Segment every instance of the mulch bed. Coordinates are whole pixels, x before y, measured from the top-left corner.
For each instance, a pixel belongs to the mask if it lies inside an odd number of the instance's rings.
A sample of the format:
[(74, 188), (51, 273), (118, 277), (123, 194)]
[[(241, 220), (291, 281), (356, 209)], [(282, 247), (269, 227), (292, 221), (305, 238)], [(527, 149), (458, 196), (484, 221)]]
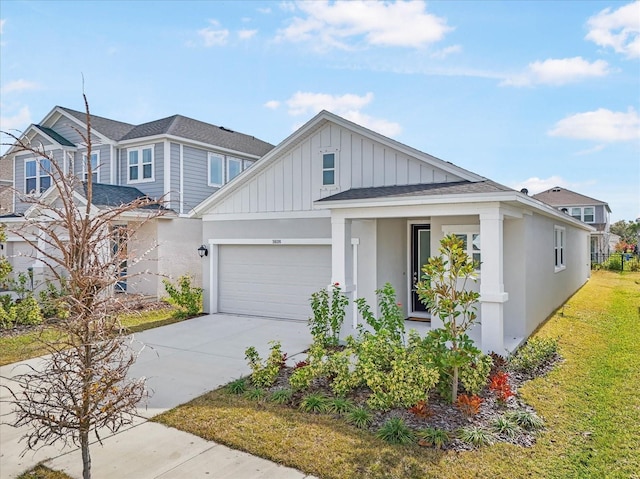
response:
[[(403, 408), (396, 408), (385, 412), (373, 411), (374, 419), (369, 429), (373, 435), (390, 418), (399, 417), (413, 430), (423, 429), (430, 427), (447, 431), (451, 439), (443, 449), (459, 451), (472, 450), (473, 446), (463, 442), (455, 437), (455, 432), (460, 428), (474, 426), (489, 430), (493, 421), (508, 411), (523, 410), (535, 412), (533, 408), (520, 399), (517, 393), (519, 387), (533, 378), (545, 375), (554, 368), (563, 359), (557, 355), (535, 370), (525, 374), (509, 372), (509, 384), (516, 395), (503, 402), (498, 401), (494, 393), (487, 386), (479, 395), (482, 399), (478, 414), (471, 417), (464, 415), (457, 406), (446, 401), (435, 391), (431, 393), (428, 402), (428, 412), (426, 417), (420, 417)], [(308, 390), (294, 393), (289, 405), (297, 408), (304, 396), (318, 392), (328, 397), (333, 397), (328, 380), (324, 378), (314, 380)], [(530, 447), (536, 442), (536, 433), (521, 429), (519, 433), (512, 437), (494, 434), (494, 440), (501, 442), (505, 442), (524, 447)], [(293, 371), (294, 367), (285, 367), (280, 372), (275, 384), (267, 391), (270, 393), (279, 389), (289, 388), (289, 378)], [(358, 388), (346, 396), (358, 406), (365, 406), (369, 393), (368, 388)]]

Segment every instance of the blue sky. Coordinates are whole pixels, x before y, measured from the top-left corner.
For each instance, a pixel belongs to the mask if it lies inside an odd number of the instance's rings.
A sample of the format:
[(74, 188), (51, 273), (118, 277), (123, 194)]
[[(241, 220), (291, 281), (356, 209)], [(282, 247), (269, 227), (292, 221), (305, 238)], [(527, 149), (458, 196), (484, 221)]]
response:
[(454, 1), (405, 2), (133, 1), (34, 1), (0, 0), (0, 128), (21, 130), (41, 120), (56, 104), (82, 110), (82, 79), (93, 114), (139, 124), (177, 113), (240, 131), (277, 144), (323, 108), (387, 136), (509, 186), (534, 193), (558, 185), (610, 203), (613, 221), (640, 217), (640, 1)]

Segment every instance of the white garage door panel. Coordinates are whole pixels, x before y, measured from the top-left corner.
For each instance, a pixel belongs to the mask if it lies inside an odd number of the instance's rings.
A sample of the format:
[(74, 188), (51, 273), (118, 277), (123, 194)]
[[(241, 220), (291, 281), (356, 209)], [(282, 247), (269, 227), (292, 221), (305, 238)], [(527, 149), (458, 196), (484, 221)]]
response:
[(219, 252), (219, 308), (221, 312), (306, 320), (312, 315), (309, 301), (311, 294), (329, 285), (331, 277), (331, 251), (329, 246), (291, 245), (221, 245)]

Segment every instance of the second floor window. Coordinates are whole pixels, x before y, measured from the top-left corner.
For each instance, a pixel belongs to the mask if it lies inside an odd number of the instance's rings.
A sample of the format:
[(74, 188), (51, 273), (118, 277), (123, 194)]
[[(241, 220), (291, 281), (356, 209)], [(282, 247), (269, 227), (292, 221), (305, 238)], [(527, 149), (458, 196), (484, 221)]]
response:
[[(99, 183), (99, 169), (100, 165), (99, 156), (99, 151), (91, 154), (92, 183)], [(83, 180), (87, 182), (88, 176), (88, 170), (87, 155), (83, 153)]]
[(595, 207), (571, 207), (571, 216), (576, 219), (577, 219), (586, 223), (595, 223)]
[(51, 185), (51, 160), (43, 159), (38, 160), (30, 160), (25, 162), (25, 193), (30, 194), (42, 193), (48, 189)]
[(335, 175), (336, 157), (335, 153), (324, 153), (322, 156), (322, 182), (323, 186), (328, 186), (335, 185)]
[(231, 157), (227, 157), (227, 182), (230, 181), (242, 172), (243, 168), (243, 161), (240, 159)]
[(136, 182), (153, 181), (154, 163), (153, 147), (143, 147), (135, 149), (128, 149), (128, 182)]
[(208, 184), (211, 186), (222, 186), (224, 182), (224, 157), (221, 155), (210, 153), (209, 156), (209, 167)]

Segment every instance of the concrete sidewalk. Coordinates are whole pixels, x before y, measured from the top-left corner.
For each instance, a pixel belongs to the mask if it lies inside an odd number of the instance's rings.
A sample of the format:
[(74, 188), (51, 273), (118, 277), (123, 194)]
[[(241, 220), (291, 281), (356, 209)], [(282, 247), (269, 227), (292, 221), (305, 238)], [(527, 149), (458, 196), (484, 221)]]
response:
[[(268, 353), (270, 340), (282, 341), (282, 348), (291, 358), (305, 350), (311, 341), (307, 324), (300, 322), (217, 314), (197, 318), (136, 334), (134, 346), (141, 350), (138, 360), (129, 372), (131, 377), (146, 377), (148, 386), (154, 391), (146, 408), (140, 408), (133, 426), (114, 434), (102, 436), (103, 446), (97, 443), (91, 447), (92, 473), (95, 478), (218, 478), (250, 479), (267, 478), (299, 479), (312, 478), (303, 473), (153, 422), (147, 419), (196, 397), (250, 372), (243, 355), (247, 346), (255, 346), (263, 357)], [(49, 458), (45, 464), (55, 470), (61, 470), (75, 478), (82, 478), (82, 463), (79, 451), (71, 448), (61, 449), (52, 445), (35, 453), (30, 451), (23, 457), (19, 457), (25, 444), (17, 442), (24, 432), (5, 424), (12, 418), (6, 390), (0, 390), (0, 479), (14, 478), (40, 461)], [(40, 358), (0, 368), (0, 383), (15, 388), (16, 384), (11, 378), (27, 369), (25, 365), (39, 366)]]

